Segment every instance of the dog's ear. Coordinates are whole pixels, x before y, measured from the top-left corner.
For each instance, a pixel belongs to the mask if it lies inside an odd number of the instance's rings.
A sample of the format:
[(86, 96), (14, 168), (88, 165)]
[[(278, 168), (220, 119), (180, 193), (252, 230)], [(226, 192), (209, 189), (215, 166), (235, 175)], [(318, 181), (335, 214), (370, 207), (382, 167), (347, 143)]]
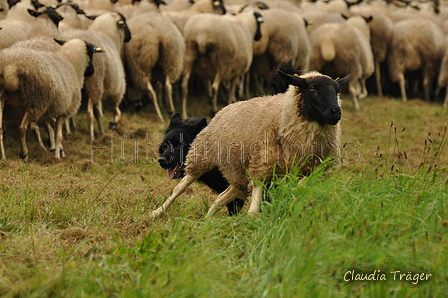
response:
[(174, 122), (181, 121), (182, 121), (182, 117), (180, 113), (177, 112), (173, 114), (170, 121), (170, 125), (174, 124)]
[(196, 125), (195, 123), (195, 129), (198, 134), (203, 128), (204, 128), (208, 125), (207, 120), (206, 118), (202, 118)]

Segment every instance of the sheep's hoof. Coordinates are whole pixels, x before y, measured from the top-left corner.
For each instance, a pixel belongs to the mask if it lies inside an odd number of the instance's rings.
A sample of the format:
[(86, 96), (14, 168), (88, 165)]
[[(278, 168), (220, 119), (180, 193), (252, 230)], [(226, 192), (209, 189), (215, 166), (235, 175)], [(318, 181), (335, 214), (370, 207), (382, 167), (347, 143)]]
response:
[(117, 127), (117, 123), (115, 122), (109, 122), (109, 127), (108, 125), (109, 130), (113, 130)]
[(26, 161), (27, 159), (27, 154), (24, 154), (20, 153), (19, 156), (23, 161)]

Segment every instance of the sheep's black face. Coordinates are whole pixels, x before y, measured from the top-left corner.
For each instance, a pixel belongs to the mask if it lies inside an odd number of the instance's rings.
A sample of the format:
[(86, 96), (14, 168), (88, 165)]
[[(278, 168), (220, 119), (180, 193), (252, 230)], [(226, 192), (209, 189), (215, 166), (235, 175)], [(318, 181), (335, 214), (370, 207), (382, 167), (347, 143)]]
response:
[(323, 77), (317, 77), (309, 81), (306, 88), (301, 89), (305, 96), (305, 108), (307, 117), (311, 120), (316, 121), (322, 125), (328, 124), (333, 125), (337, 124), (341, 118), (341, 109), (338, 102), (338, 94), (340, 90), (340, 87), (338, 83), (330, 78), (321, 76)]

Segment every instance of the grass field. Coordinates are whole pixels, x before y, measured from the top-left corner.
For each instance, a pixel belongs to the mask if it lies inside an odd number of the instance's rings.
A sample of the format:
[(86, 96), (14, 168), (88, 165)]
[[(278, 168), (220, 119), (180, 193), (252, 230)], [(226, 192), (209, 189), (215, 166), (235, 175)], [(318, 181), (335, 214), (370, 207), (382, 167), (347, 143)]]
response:
[[(216, 194), (197, 183), (174, 203), (162, 219), (147, 221), (147, 213), (161, 205), (175, 184), (157, 164), (157, 144), (162, 140), (165, 124), (159, 122), (150, 107), (138, 114), (125, 112), (117, 132), (107, 134), (90, 145), (83, 111), (76, 117), (78, 128), (64, 143), (67, 159), (58, 161), (38, 147), (32, 134), (28, 138), (30, 153), (28, 164), (18, 160), (19, 143), (15, 138), (15, 127), (9, 124), (6, 136), (7, 160), (0, 162), (0, 296), (9, 297), (448, 297), (448, 188), (447, 109), (415, 99), (404, 104), (396, 99), (370, 97), (361, 102), (362, 111), (354, 112), (350, 100), (344, 100), (342, 126), (344, 147), (340, 155), (341, 166), (324, 174), (321, 168), (300, 184), (294, 172), (274, 181), (266, 192), (268, 199), (262, 206), (263, 213), (253, 218), (243, 214), (229, 219), (224, 209), (209, 221), (203, 218)], [(192, 101), (192, 116), (204, 115), (209, 109), (207, 101)], [(106, 112), (105, 127), (111, 117)]]

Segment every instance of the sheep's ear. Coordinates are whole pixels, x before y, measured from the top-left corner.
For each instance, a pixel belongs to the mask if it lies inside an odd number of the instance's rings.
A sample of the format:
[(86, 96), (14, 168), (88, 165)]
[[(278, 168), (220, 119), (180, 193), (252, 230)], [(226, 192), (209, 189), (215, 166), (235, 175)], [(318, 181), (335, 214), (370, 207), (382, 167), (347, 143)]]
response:
[(176, 121), (182, 121), (182, 117), (180, 113), (177, 112), (173, 114), (170, 120), (170, 125), (171, 125)]
[(155, 0), (156, 5), (158, 6), (163, 5), (167, 5), (167, 3), (165, 1), (161, 0)]
[(306, 80), (296, 75), (292, 75), (285, 73), (281, 71), (277, 71), (280, 76), (281, 80), (290, 85), (296, 86), (302, 89), (303, 89), (307, 88), (308, 84)]
[(256, 4), (258, 8), (262, 10), (269, 9), (269, 6), (265, 3), (261, 1), (257, 1)]
[(344, 86), (348, 83), (351, 78), (351, 75), (349, 74), (343, 78), (339, 79), (336, 79), (336, 80), (338, 83), (340, 88)]
[(27, 9), (28, 13), (32, 16), (34, 17), (38, 17), (41, 13), (39, 13), (36, 11), (31, 9)]
[(58, 44), (62, 45), (66, 43), (66, 41), (60, 40), (54, 38), (54, 42), (55, 40)]
[(373, 16), (368, 16), (370, 17), (364, 17), (364, 19), (366, 22), (367, 23), (371, 22), (373, 20)]
[(93, 21), (94, 20), (99, 16), (87, 16), (87, 15), (84, 17), (88, 18), (88, 19)]
[(206, 118), (202, 118), (196, 125), (195, 123), (195, 127), (196, 133), (198, 133), (204, 128), (207, 126), (207, 120)]

